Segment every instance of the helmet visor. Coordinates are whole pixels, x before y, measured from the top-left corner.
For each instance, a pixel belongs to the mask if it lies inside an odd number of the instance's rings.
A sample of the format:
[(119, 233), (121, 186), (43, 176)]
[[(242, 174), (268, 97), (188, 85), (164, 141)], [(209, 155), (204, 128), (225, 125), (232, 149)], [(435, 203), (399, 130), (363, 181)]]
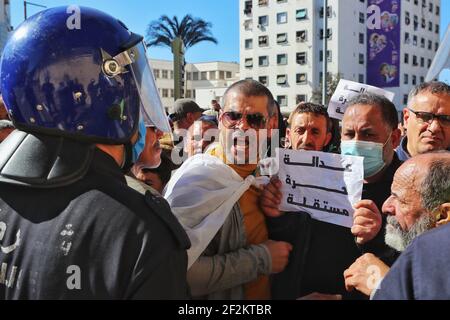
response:
[(146, 54), (146, 48), (143, 42), (141, 42), (134, 47), (128, 50), (131, 60), (133, 61), (130, 65), (133, 76), (137, 86), (141, 102), (141, 115), (146, 125), (151, 125), (156, 127), (163, 132), (172, 132), (163, 106), (156, 85), (152, 69), (148, 61)]

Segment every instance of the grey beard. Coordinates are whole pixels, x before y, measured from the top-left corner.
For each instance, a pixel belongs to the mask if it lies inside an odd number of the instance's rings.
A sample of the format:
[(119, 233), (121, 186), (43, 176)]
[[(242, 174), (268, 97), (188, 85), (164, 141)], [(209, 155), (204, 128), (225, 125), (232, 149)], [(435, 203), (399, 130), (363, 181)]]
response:
[(408, 231), (404, 231), (394, 216), (388, 216), (387, 221), (385, 239), (385, 243), (392, 248), (400, 252), (403, 252), (415, 238), (434, 227), (435, 221), (431, 214), (424, 213), (419, 218)]

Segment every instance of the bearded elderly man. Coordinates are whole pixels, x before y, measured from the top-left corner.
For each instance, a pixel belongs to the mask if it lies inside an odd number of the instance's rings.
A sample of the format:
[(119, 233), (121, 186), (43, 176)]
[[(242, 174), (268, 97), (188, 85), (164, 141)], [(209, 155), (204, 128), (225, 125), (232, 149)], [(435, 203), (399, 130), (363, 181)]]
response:
[(423, 83), (414, 88), (409, 94), (408, 105), (403, 111), (405, 124), (407, 132), (396, 151), (401, 161), (405, 161), (411, 157), (428, 152), (449, 149), (450, 147), (450, 86), (442, 82), (435, 81)]
[[(440, 151), (416, 156), (405, 162), (396, 172), (391, 190), (391, 195), (385, 202), (382, 208), (384, 214), (388, 215), (387, 220), (385, 240), (386, 244), (398, 251), (404, 252), (415, 238), (427, 231), (450, 221), (450, 151)], [(441, 285), (428, 281), (433, 272), (424, 276), (424, 282), (419, 281), (417, 285), (422, 288), (406, 286), (403, 280), (408, 280), (411, 270), (405, 270), (404, 274), (398, 275), (399, 270), (405, 267), (411, 257), (410, 250), (407, 258), (399, 257), (400, 263), (395, 263), (393, 268), (396, 280), (383, 281), (380, 292), (376, 292), (377, 283), (389, 272), (389, 267), (372, 254), (367, 254), (358, 259), (344, 274), (347, 290), (357, 289), (367, 295), (375, 294), (377, 299), (403, 299), (416, 297), (429, 298), (433, 299), (443, 294), (448, 298), (450, 293), (448, 285), (445, 292), (436, 288)], [(433, 263), (434, 255), (433, 250), (427, 254), (430, 258), (418, 264), (427, 268), (427, 262)], [(436, 286), (434, 292), (429, 288)], [(450, 284), (447, 278), (444, 283)], [(413, 270), (415, 278), (417, 270)], [(403, 282), (400, 287), (397, 282)], [(441, 256), (438, 252), (435, 256)], [(426, 282), (430, 284), (422, 286)]]
[(167, 186), (165, 197), (192, 241), (192, 245), (188, 253), (188, 281), (194, 298), (213, 299), (270, 299), (269, 274), (282, 271), (288, 262), (288, 257), (292, 246), (286, 242), (269, 240), (265, 218), (257, 203), (261, 191), (254, 185), (258, 159), (262, 156), (258, 147), (262, 140), (267, 139), (267, 129), (274, 129), (275, 110), (272, 93), (263, 85), (253, 80), (242, 80), (231, 85), (224, 94), (224, 107), (219, 116), (219, 142), (209, 148), (209, 155), (198, 154), (187, 159), (174, 175)]

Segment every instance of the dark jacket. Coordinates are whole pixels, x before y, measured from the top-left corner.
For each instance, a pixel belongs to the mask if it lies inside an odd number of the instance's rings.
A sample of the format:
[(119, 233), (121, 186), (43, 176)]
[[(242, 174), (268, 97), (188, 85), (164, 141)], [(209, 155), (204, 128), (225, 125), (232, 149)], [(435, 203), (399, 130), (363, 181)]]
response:
[[(6, 272), (5, 281), (0, 276), (0, 299), (187, 299), (187, 287), (186, 276), (187, 260), (186, 249), (189, 245), (189, 240), (173, 215), (164, 199), (148, 193), (144, 196), (128, 187), (123, 174), (113, 158), (96, 148), (85, 147), (73, 142), (29, 135), (20, 132), (0, 145), (0, 244), (1, 248), (0, 263)], [(18, 177), (21, 173), (7, 166), (23, 166), (23, 178)], [(72, 166), (80, 168), (66, 175), (60, 173)], [(20, 154), (11, 149), (11, 145), (20, 145)], [(46, 148), (59, 156), (54, 158), (45, 153)], [(92, 154), (80, 160), (78, 154), (84, 152)], [(77, 162), (72, 164), (70, 158)]]
[(450, 225), (446, 225), (427, 232), (415, 239), (401, 255), (384, 279), (375, 294), (373, 299), (378, 300), (436, 300), (441, 299), (450, 300), (450, 270), (448, 267), (450, 264)]
[[(349, 228), (331, 224), (313, 219), (305, 212), (286, 213), (286, 214), (278, 218), (268, 218), (269, 238), (273, 240), (286, 241), (293, 245), (293, 249), (290, 255), (288, 265), (284, 271), (273, 276), (272, 283), (272, 299), (295, 299), (314, 292), (329, 294), (342, 294), (344, 299), (360, 299), (365, 297), (355, 291), (348, 293), (345, 289), (343, 273), (358, 257), (367, 252), (371, 252), (379, 256), (390, 265), (398, 254), (384, 244), (384, 222), (380, 233), (369, 243), (363, 246), (358, 246)], [(370, 184), (364, 184), (363, 189), (362, 199), (370, 199), (374, 201), (380, 210), (383, 203), (389, 196), (394, 173), (401, 163), (395, 155), (393, 160), (380, 181)]]

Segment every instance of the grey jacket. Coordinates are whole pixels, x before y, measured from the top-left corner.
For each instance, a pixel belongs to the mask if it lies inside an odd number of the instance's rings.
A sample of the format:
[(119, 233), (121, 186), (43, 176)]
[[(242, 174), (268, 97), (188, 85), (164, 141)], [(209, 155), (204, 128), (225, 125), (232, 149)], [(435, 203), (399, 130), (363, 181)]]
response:
[(238, 203), (236, 203), (223, 225), (216, 235), (202, 254), (188, 271), (187, 277), (190, 287), (192, 296), (196, 299), (223, 299), (228, 300), (232, 299), (236, 300), (245, 298), (244, 293), (244, 284), (256, 280), (259, 275), (270, 275), (272, 262), (270, 253), (265, 245), (247, 245), (247, 241), (244, 226), (243, 215)]

